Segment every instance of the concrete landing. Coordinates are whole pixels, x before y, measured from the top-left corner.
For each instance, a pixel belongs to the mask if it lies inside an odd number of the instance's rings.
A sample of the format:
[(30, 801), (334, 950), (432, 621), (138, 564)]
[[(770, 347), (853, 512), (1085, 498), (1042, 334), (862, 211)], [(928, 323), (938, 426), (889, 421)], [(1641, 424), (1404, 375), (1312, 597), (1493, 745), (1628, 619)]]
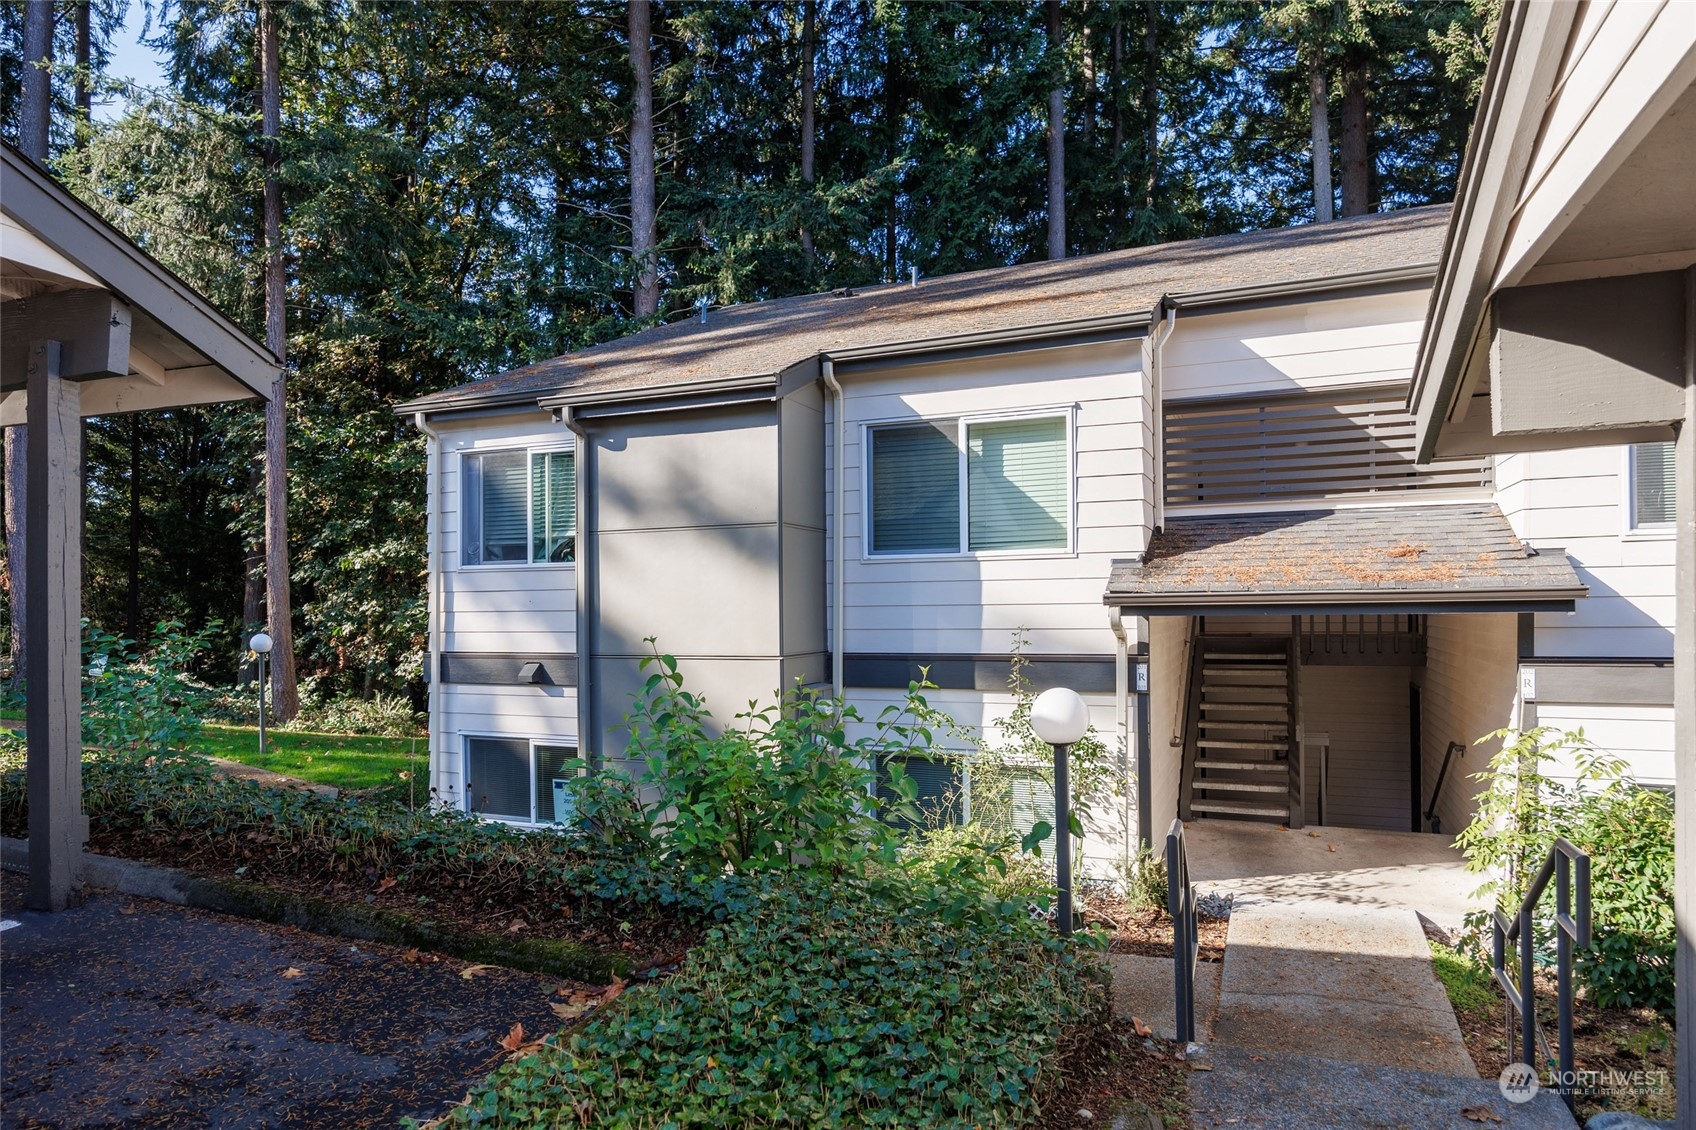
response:
[[(1167, 1040), (1176, 1039), (1174, 972), (1172, 959), (1132, 954), (1109, 953), (1107, 959), (1112, 974), (1115, 1016), (1122, 1018), (1135, 1017), (1147, 1024), (1156, 1037)], [(1210, 1042), (1220, 994), (1220, 964), (1202, 962), (1197, 964), (1195, 974), (1197, 1038), (1202, 1043)]]
[(1556, 1094), (1544, 1090), (1522, 1105), (1504, 1100), (1495, 1081), (1294, 1054), (1270, 1054), (1216, 1044), (1202, 1063), (1210, 1062), (1213, 1070), (1196, 1070), (1189, 1079), (1193, 1130), (1397, 1130), (1480, 1130), (1480, 1126), (1510, 1130), (1576, 1130), (1576, 1123)]
[(1285, 902), (1239, 895), (1230, 922), (1214, 1035), (1217, 1042), (1241, 1048), (1293, 1053), (1477, 1078), (1445, 990), (1433, 973), (1428, 945), (1413, 910), (1316, 901)]

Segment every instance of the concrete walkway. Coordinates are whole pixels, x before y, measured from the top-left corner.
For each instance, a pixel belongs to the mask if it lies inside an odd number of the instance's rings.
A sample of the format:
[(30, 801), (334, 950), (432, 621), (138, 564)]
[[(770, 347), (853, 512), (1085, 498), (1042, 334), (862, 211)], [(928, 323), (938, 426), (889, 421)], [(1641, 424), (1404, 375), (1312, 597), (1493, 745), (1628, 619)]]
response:
[(1191, 1076), (1195, 1127), (1298, 1127), (1309, 1130), (1409, 1127), (1430, 1130), (1476, 1128), (1484, 1111), (1511, 1128), (1570, 1130), (1576, 1125), (1556, 1096), (1546, 1092), (1527, 1104), (1506, 1103), (1494, 1080), (1479, 1080), (1446, 994), (1434, 973), (1420, 913), (1449, 930), (1460, 925), (1476, 882), (1443, 837), (1326, 828), (1291, 832), (1263, 824), (1196, 822), (1185, 828), (1193, 875), (1200, 886), (1234, 895), (1210, 1053), (1213, 1070)]

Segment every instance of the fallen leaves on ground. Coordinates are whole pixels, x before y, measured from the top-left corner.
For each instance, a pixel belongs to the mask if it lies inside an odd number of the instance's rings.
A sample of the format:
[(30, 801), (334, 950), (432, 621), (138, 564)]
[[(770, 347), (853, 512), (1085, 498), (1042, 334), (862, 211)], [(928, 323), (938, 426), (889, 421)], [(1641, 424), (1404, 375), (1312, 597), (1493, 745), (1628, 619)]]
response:
[(520, 1057), (540, 1049), (543, 1045), (543, 1040), (526, 1040), (524, 1028), (522, 1023), (515, 1023), (505, 1036), (499, 1041), (499, 1045), (514, 1057)]
[(285, 979), (296, 979), (304, 976), (304, 972), (297, 967), (290, 966), (286, 968), (281, 972), (281, 976)]
[(496, 970), (497, 967), (489, 964), (473, 964), (465, 967), (460, 973), (460, 977), (465, 980), (470, 980), (481, 974)]
[(1137, 1036), (1146, 1038), (1151, 1035), (1151, 1030), (1149, 1026), (1139, 1018), (1132, 1017), (1131, 1023)]
[(385, 877), (377, 884), (376, 893), (382, 893), (397, 885), (397, 880), (392, 877)]
[(403, 951), (400, 955), (402, 961), (408, 964), (433, 964), (442, 960), (438, 955), (431, 953), (425, 953), (415, 948), (410, 948)]
[(628, 981), (617, 979), (613, 984), (603, 987), (581, 987), (563, 986), (556, 990), (555, 995), (566, 998), (562, 1001), (550, 1001), (550, 1007), (556, 1016), (563, 1021), (576, 1020), (592, 1010), (610, 1003), (621, 994)]
[(1461, 1109), (1460, 1114), (1469, 1121), (1481, 1123), (1502, 1123), (1503, 1119), (1488, 1107), (1466, 1107)]
[(1334, 852), (1337, 850), (1335, 844), (1327, 844), (1327, 850), (1330, 852)]

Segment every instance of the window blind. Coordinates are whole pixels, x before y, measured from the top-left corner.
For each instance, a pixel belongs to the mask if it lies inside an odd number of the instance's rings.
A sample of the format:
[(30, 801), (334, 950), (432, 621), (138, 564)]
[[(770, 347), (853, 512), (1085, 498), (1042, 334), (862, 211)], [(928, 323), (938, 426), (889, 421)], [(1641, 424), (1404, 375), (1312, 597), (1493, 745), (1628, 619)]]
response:
[[(1011, 783), (1011, 812), (1015, 835), (1022, 838), (1030, 833), (1040, 821), (1054, 828), (1055, 812), (1053, 785), (1048, 779), (1033, 773), (1015, 775)], [(1052, 830), (1049, 836), (1040, 843), (1043, 859), (1052, 863), (1057, 842)]]
[(1632, 465), (1633, 526), (1673, 525), (1675, 519), (1675, 469), (1674, 444), (1670, 441), (1634, 445)]
[(466, 745), (467, 776), (466, 789), (470, 812), (525, 821), (532, 820), (530, 751), (528, 741), (521, 739), (489, 738), (468, 738)]
[[(571, 747), (538, 745), (534, 749), (535, 772), (536, 822), (542, 824), (560, 823), (569, 824), (574, 821), (576, 813), (576, 799), (573, 783), (581, 776), (578, 768), (566, 768), (564, 763), (577, 757), (577, 751)], [(566, 781), (563, 809), (555, 804), (555, 781)]]
[(481, 493), (481, 561), (486, 562), (523, 562), (528, 560), (527, 496), (528, 490), (528, 472), (526, 454), (522, 451), (495, 453), (476, 457), (480, 465)]
[(570, 452), (534, 452), (531, 457), (531, 498), (532, 560), (538, 562), (568, 562), (575, 560), (575, 531), (576, 485), (574, 470), (574, 455)]
[[(891, 760), (899, 760), (902, 770), (915, 786), (914, 805), (924, 817), (926, 824), (957, 824), (961, 821), (959, 780), (953, 764), (946, 761), (914, 756), (886, 759), (879, 783), (879, 798), (887, 804), (899, 801), (899, 794), (890, 786), (887, 766)], [(913, 826), (911, 821), (896, 819), (896, 823), (904, 827)]]
[(956, 425), (952, 422), (928, 423), (877, 428), (871, 431), (872, 489), (871, 553), (907, 552), (958, 552), (960, 548), (959, 451), (955, 441)]
[(1063, 548), (1067, 545), (1068, 465), (1065, 421), (1059, 417), (1042, 419), (995, 421), (967, 425), (968, 546), (972, 550)]

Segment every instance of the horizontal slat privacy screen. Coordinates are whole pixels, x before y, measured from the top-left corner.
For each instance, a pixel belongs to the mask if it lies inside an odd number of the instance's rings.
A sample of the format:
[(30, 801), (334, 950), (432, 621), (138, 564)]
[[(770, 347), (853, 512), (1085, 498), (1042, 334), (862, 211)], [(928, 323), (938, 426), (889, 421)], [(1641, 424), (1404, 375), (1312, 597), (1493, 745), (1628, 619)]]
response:
[(872, 552), (958, 552), (960, 530), (959, 451), (955, 439), (955, 421), (872, 429)]
[(1422, 468), (1414, 465), (1415, 422), (1406, 408), (1406, 387), (1398, 385), (1375, 390), (1167, 403), (1165, 407), (1165, 495), (1168, 505), (1244, 503), (1420, 490), (1480, 488), (1492, 484), (1489, 457), (1442, 458)]
[(1637, 526), (1671, 525), (1675, 520), (1674, 492), (1675, 472), (1674, 444), (1670, 441), (1634, 445), (1633, 451), (1633, 524)]
[(997, 421), (968, 424), (967, 450), (970, 550), (1063, 548), (1067, 545), (1068, 473), (1065, 419), (1052, 418)]

